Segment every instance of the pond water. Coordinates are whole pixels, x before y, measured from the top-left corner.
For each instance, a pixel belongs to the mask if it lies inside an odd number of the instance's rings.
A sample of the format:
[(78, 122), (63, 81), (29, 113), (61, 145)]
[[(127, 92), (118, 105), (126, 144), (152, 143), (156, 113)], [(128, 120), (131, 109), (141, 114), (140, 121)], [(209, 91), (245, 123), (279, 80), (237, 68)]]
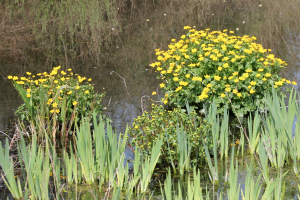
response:
[[(166, 49), (172, 38), (178, 38), (184, 33), (183, 26), (189, 25), (201, 30), (208, 28), (212, 30), (220, 30), (227, 29), (234, 30), (237, 35), (245, 35), (256, 36), (259, 43), (263, 44), (264, 48), (271, 48), (275, 56), (287, 61), (288, 65), (282, 72), (282, 76), (294, 81), (300, 81), (300, 32), (297, 28), (298, 23), (293, 6), (277, 3), (271, 6), (265, 1), (255, 1), (247, 3), (240, 2), (214, 1), (207, 3), (196, 1), (183, 2), (174, 0), (157, 2), (148, 1), (136, 3), (121, 15), (122, 32), (118, 34), (118, 39), (111, 47), (109, 52), (103, 52), (106, 58), (98, 65), (78, 65), (70, 66), (75, 73), (91, 78), (97, 92), (107, 92), (102, 102), (105, 108), (104, 113), (113, 120), (113, 126), (120, 132), (124, 132), (127, 124), (131, 125), (133, 119), (144, 111), (150, 109), (153, 102), (159, 101), (159, 96), (151, 96), (152, 91), (158, 90), (160, 80), (156, 79), (156, 74), (149, 64), (155, 61), (155, 48)], [(22, 102), (11, 83), (6, 77), (10, 75), (24, 76), (27, 70), (36, 73), (51, 69), (38, 64), (34, 66), (4, 65), (0, 63), (0, 139), (2, 143), (6, 138), (5, 134), (12, 136), (11, 130), (17, 120), (14, 115), (15, 110)], [(295, 199), (297, 189), (296, 179), (292, 175), (293, 170), (291, 169), (286, 179), (287, 199)], [(246, 173), (246, 167), (244, 163), (251, 157), (246, 155), (244, 158), (239, 159), (240, 165), (239, 178), (243, 183)], [(3, 186), (3, 182), (0, 182), (0, 199), (5, 199), (9, 193)], [(132, 158), (131, 151), (127, 151), (127, 158)], [(258, 174), (258, 171), (253, 174)]]

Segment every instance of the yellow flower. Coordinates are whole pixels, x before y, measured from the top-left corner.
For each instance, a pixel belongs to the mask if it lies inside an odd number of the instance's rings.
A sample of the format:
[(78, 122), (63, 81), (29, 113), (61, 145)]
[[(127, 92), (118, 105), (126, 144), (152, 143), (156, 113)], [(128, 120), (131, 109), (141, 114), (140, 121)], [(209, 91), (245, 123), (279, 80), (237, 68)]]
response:
[(286, 79), (286, 83), (291, 84), (291, 81), (287, 80)]
[(236, 90), (235, 88), (233, 91), (234, 94), (237, 94), (238, 92), (237, 88)]
[(264, 81), (268, 80), (266, 78), (262, 78), (263, 82)]
[(230, 86), (229, 88), (228, 86), (225, 90), (226, 92), (230, 92), (231, 90)]
[(72, 91), (70, 91), (67, 93), (68, 95), (72, 94)]
[(53, 108), (56, 108), (58, 104), (57, 103), (53, 103), (52, 107), (53, 105)]
[(186, 74), (185, 76), (186, 78), (190, 78), (190, 74)]
[(255, 93), (255, 90), (251, 89), (250, 91), (250, 95), (251, 94)]
[(260, 74), (256, 74), (256, 77), (260, 77), (262, 75)]
[(252, 72), (252, 69), (251, 69), (244, 70), (248, 73)]
[(179, 84), (183, 86), (187, 86), (188, 84), (188, 82), (182, 81), (180, 81)]
[(297, 84), (294, 80), (292, 83), (293, 85), (297, 85)]
[(27, 92), (30, 93), (31, 91), (30, 87), (29, 89), (28, 87)]
[(243, 77), (239, 77), (239, 80), (244, 81), (246, 79)]
[(13, 80), (18, 80), (18, 78), (19, 77), (15, 76), (14, 75)]
[(207, 79), (211, 76), (208, 75), (203, 76)]
[(195, 47), (193, 50), (192, 48), (192, 53), (198, 52), (197, 51), (197, 49)]
[(50, 113), (54, 113), (54, 112), (53, 108), (51, 111), (50, 109)]
[(163, 84), (162, 82), (160, 85), (160, 88), (164, 88), (165, 86), (164, 82)]
[(209, 88), (212, 87), (212, 84), (208, 83), (210, 84), (207, 84), (208, 89)]
[(221, 95), (222, 99), (223, 98), (227, 95), (223, 93)]
[(58, 109), (56, 109), (55, 112), (58, 113), (61, 111)]
[(152, 93), (152, 95), (156, 95), (157, 94), (154, 90)]
[(138, 127), (139, 126), (135, 125), (135, 129), (138, 129)]
[(30, 72), (26, 72), (27, 75), (31, 75), (31, 73)]
[(239, 72), (235, 72), (231, 74), (234, 76), (237, 76)]
[(178, 81), (178, 77), (174, 77), (173, 79), (175, 82)]
[(238, 81), (239, 83), (239, 79), (237, 78), (233, 81), (237, 83)]
[(216, 81), (220, 81), (221, 77), (219, 76), (214, 76), (214, 78)]
[(168, 102), (168, 100), (166, 99), (162, 102), (165, 104), (169, 103)]
[(157, 71), (160, 71), (164, 68), (159, 67), (158, 66)]
[(81, 86), (76, 86), (75, 88), (77, 91), (80, 87)]
[(57, 84), (59, 82), (56, 80), (54, 80), (54, 83)]
[(79, 103), (76, 101), (74, 101), (73, 104), (75, 106)]
[(69, 67), (68, 71), (72, 71), (71, 67), (70, 69)]
[(61, 81), (65, 81), (65, 78), (63, 77), (62, 76)]
[(85, 94), (88, 94), (89, 92), (89, 90), (87, 90), (86, 89)]
[(218, 70), (221, 71), (222, 69), (222, 67), (218, 67)]
[(239, 97), (242, 97), (242, 94), (241, 93), (237, 93), (238, 98)]
[(262, 71), (265, 69), (261, 68), (257, 70), (260, 72), (264, 72)]
[(30, 98), (32, 96), (29, 94), (27, 94), (27, 97)]
[(266, 73), (265, 76), (266, 77), (270, 77), (272, 75), (270, 73)]
[(244, 73), (243, 76), (244, 78), (248, 78), (249, 76), (249, 74), (248, 73)]
[(88, 81), (91, 81), (93, 79), (89, 78)]
[(181, 90), (182, 88), (182, 86), (180, 86), (176, 88), (175, 92), (177, 92)]
[(250, 84), (254, 86), (256, 85), (256, 82), (255, 81), (251, 81)]
[(222, 66), (225, 68), (227, 68), (229, 66), (228, 63), (226, 63)]
[(7, 78), (9, 79), (13, 79), (13, 77), (9, 75)]

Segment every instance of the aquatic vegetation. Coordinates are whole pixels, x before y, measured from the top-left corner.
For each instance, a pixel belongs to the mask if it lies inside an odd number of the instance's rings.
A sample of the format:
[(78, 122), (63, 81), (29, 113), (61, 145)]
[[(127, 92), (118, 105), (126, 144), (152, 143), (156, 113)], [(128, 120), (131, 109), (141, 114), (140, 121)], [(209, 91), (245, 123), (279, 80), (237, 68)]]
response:
[[(211, 138), (209, 135), (210, 131), (209, 132), (210, 126), (206, 120), (199, 117), (194, 110), (189, 110), (188, 114), (180, 108), (174, 108), (174, 110), (166, 110), (160, 105), (156, 105), (152, 104), (152, 110), (149, 114), (146, 110), (142, 115), (135, 118), (131, 128), (129, 128), (128, 133), (131, 137), (131, 147), (138, 146), (139, 149), (146, 154), (151, 151), (154, 141), (161, 137), (163, 138), (164, 142), (162, 145), (162, 151), (158, 162), (162, 165), (167, 166), (171, 163), (174, 164), (173, 168), (177, 168), (174, 163), (183, 163), (187, 164), (190, 162), (194, 164), (201, 161), (201, 158), (204, 158), (204, 148), (202, 144), (202, 139), (205, 139), (205, 143), (210, 146), (212, 145)], [(188, 162), (185, 162), (184, 159), (189, 157), (192, 159)], [(184, 158), (177, 153), (185, 153), (185, 158)], [(187, 142), (186, 145), (182, 143), (178, 140)], [(187, 151), (179, 151), (183, 149), (187, 147)]]
[[(187, 185), (187, 190), (186, 194), (183, 194), (181, 188), (183, 183), (179, 181), (178, 182), (177, 189), (178, 187), (177, 192), (173, 190), (174, 186), (174, 182), (172, 181), (171, 177), (170, 168), (168, 171), (166, 179), (164, 182), (164, 187), (160, 184), (162, 196), (163, 196), (163, 200), (175, 200), (188, 199), (192, 199), (203, 200), (205, 196), (203, 196), (202, 191), (203, 187), (202, 189), (200, 182), (200, 173), (199, 169), (198, 172), (194, 166), (193, 171), (193, 181), (190, 180), (190, 176), (188, 176)], [(206, 199), (209, 200), (208, 192), (206, 190)]]
[(27, 77), (8, 76), (8, 79), (12, 80), (15, 87), (24, 102), (24, 104), (19, 107), (16, 112), (17, 116), (22, 120), (33, 122), (35, 117), (40, 116), (40, 120), (44, 121), (48, 121), (52, 120), (52, 126), (58, 126), (63, 135), (73, 127), (73, 124), (78, 122), (82, 118), (86, 116), (91, 116), (92, 111), (94, 111), (98, 114), (100, 114), (102, 110), (102, 106), (100, 104), (102, 98), (105, 94), (95, 94), (93, 86), (89, 83), (91, 80), (77, 74), (73, 75), (72, 69), (68, 69), (67, 72), (63, 71), (60, 66), (54, 68), (50, 73), (45, 72), (34, 75), (27, 71)]
[(250, 165), (247, 165), (247, 172), (245, 180), (245, 186), (244, 190), (241, 190), (242, 194), (242, 199), (245, 200), (259, 199), (259, 197), (262, 187), (260, 184), (260, 182), (262, 174), (259, 175), (256, 181), (254, 179), (253, 181), (252, 173), (253, 167), (253, 163), (250, 163)]
[[(256, 150), (257, 146), (259, 142), (260, 136), (259, 129), (260, 121), (260, 117), (258, 113), (258, 111), (256, 111), (255, 114), (254, 119), (252, 119), (251, 113), (248, 119), (248, 126), (249, 144), (249, 152), (253, 155)], [(240, 134), (243, 135), (243, 133)]]
[(230, 187), (227, 191), (228, 199), (237, 200), (239, 199), (240, 191), (240, 183), (238, 186), (238, 163), (236, 159), (235, 166), (234, 165), (234, 148), (232, 148), (231, 160), (230, 164), (229, 179), (229, 183)]
[(16, 180), (14, 172), (14, 163), (12, 158), (9, 158), (9, 148), (8, 139), (6, 139), (5, 146), (5, 151), (3, 152), (1, 141), (0, 144), (1, 144), (0, 149), (0, 162), (1, 166), (4, 171), (4, 174), (6, 178), (5, 179), (2, 173), (2, 177), (5, 182), (5, 183), (12, 195), (15, 199), (19, 199), (23, 197), (23, 195), (22, 188), (20, 182), (20, 180), (17, 176), (17, 182)]
[(187, 34), (181, 36), (180, 40), (172, 39), (167, 52), (156, 48), (157, 62), (151, 64), (152, 67), (156, 69), (162, 82), (160, 86), (165, 93), (165, 97), (161, 100), (166, 104), (183, 107), (187, 102), (192, 106), (203, 108), (207, 102), (212, 102), (213, 98), (217, 104), (218, 112), (221, 113), (226, 105), (230, 110), (235, 110), (239, 116), (249, 112), (264, 108), (264, 97), (267, 92), (271, 92), (273, 85), (279, 93), (282, 87), (288, 84), (297, 84), (281, 77), (277, 74), (287, 64), (279, 58), (275, 58), (270, 49), (265, 49), (259, 44), (255, 43), (256, 38), (245, 35), (241, 37), (233, 35), (234, 31), (211, 31), (209, 29), (198, 31), (188, 26), (183, 27), (188, 30)]
[[(268, 111), (265, 114), (262, 120), (263, 122), (263, 127), (261, 128), (262, 134), (260, 141), (264, 147), (271, 165), (277, 169), (279, 169), (290, 162), (290, 158), (294, 160), (294, 166), (296, 174), (298, 174), (297, 163), (297, 151), (296, 151), (299, 147), (299, 143), (293, 135), (293, 126), (296, 116), (300, 112), (297, 100), (298, 99), (298, 95), (296, 91), (292, 91), (289, 96), (289, 101), (287, 106), (285, 102), (285, 98), (279, 97), (273, 89), (273, 95), (266, 95), (266, 107)], [(300, 124), (296, 123), (296, 127)]]

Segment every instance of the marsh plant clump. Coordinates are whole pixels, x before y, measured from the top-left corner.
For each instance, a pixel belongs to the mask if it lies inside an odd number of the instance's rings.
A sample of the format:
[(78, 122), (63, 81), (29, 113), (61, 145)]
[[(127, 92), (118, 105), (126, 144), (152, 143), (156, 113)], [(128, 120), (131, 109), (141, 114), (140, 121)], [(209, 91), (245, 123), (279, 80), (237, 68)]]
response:
[(71, 68), (66, 71), (61, 70), (61, 66), (52, 68), (54, 69), (49, 73), (45, 72), (34, 75), (30, 72), (27, 72), (27, 77), (8, 76), (8, 79), (12, 80), (15, 87), (24, 102), (17, 110), (16, 113), (20, 120), (31, 122), (35, 121), (35, 117), (38, 115), (46, 121), (49, 120), (55, 120), (57, 124), (69, 124), (71, 128), (72, 123), (77, 122), (85, 116), (91, 116), (92, 110), (99, 114), (102, 112), (102, 107), (100, 104), (102, 97), (106, 94), (96, 94), (93, 87), (90, 82), (92, 80), (73, 73)]
[(163, 102), (170, 105), (183, 107), (187, 101), (191, 105), (202, 109), (207, 102), (215, 101), (218, 106), (218, 112), (222, 114), (224, 106), (228, 106), (231, 110), (235, 109), (238, 115), (241, 115), (257, 109), (263, 109), (264, 105), (264, 98), (265, 94), (271, 91), (273, 86), (279, 93), (281, 88), (288, 84), (292, 84), (296, 85), (297, 83), (280, 77), (278, 74), (287, 63), (271, 54), (271, 49), (265, 49), (259, 44), (255, 43), (256, 38), (247, 35), (241, 36), (233, 36), (234, 31), (222, 30), (224, 31), (211, 31), (209, 29), (198, 31), (188, 26), (183, 27), (188, 30), (187, 34), (181, 36), (180, 40), (172, 39), (167, 52), (156, 48), (157, 62), (150, 64), (159, 74), (158, 78), (162, 80), (160, 87), (166, 93)]
[(161, 105), (152, 104), (152, 110), (150, 113), (146, 111), (140, 116), (134, 119), (134, 122), (129, 130), (129, 134), (131, 137), (131, 147), (138, 147), (142, 152), (147, 153), (151, 152), (153, 144), (158, 138), (163, 138), (164, 144), (163, 142), (161, 154), (158, 162), (163, 166), (169, 166), (171, 162), (179, 163), (179, 159), (178, 155), (182, 141), (178, 141), (181, 132), (187, 138), (190, 157), (193, 158), (193, 163), (199, 163), (205, 156), (204, 147), (202, 143), (203, 138), (207, 146), (211, 147), (212, 143), (211, 130), (211, 125), (204, 119), (197, 115), (196, 111), (194, 110), (189, 113), (179, 107), (172, 110), (165, 110), (163, 106)]

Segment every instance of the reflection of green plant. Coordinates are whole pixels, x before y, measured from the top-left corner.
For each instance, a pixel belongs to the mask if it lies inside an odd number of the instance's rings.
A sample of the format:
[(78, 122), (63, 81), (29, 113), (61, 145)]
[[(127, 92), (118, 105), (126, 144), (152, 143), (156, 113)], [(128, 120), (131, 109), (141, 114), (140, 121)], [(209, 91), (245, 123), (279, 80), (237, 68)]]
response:
[(172, 111), (168, 111), (164, 110), (163, 106), (153, 104), (151, 113), (145, 112), (140, 116), (135, 119), (133, 124), (131, 128), (129, 128), (129, 133), (132, 138), (131, 142), (131, 146), (138, 146), (140, 150), (146, 153), (151, 152), (152, 146), (155, 140), (163, 136), (164, 142), (162, 146), (162, 150), (159, 162), (163, 165), (168, 165), (171, 163), (175, 163), (177, 166), (179, 162), (177, 154), (179, 146), (178, 139), (176, 134), (178, 125), (182, 128), (186, 136), (186, 139), (190, 141), (191, 150), (190, 155), (192, 163), (199, 162), (201, 157), (204, 156), (204, 148), (202, 144), (203, 139), (211, 145), (211, 139), (212, 138), (208, 137), (209, 127), (210, 127), (205, 119), (201, 119), (193, 110), (190, 114), (186, 114), (185, 111), (180, 108), (176, 108)]
[(230, 30), (227, 35), (227, 30), (221, 31), (198, 31), (185, 26), (185, 29), (190, 29), (186, 35), (182, 35), (179, 41), (172, 39), (172, 43), (169, 46), (169, 50), (165, 51), (156, 50), (158, 62), (150, 64), (160, 73), (159, 78), (164, 81), (159, 85), (166, 93), (163, 102), (166, 104), (184, 106), (186, 101), (191, 105), (201, 108), (205, 102), (215, 100), (219, 108), (220, 114), (225, 105), (232, 109), (229, 99), (231, 99), (232, 105), (235, 108), (239, 115), (250, 111), (254, 111), (257, 108), (262, 109), (264, 105), (263, 98), (266, 92), (270, 92), (273, 86), (279, 90), (283, 86), (287, 84), (298, 84), (282, 78), (277, 74), (286, 63), (280, 59), (275, 58), (273, 54), (265, 53), (272, 51), (263, 48), (260, 44), (254, 43), (255, 37), (251, 37), (244, 35), (243, 37), (230, 35), (234, 32)]
[[(87, 115), (90, 115), (93, 109), (97, 114), (101, 114), (102, 109), (100, 102), (104, 94), (95, 94), (93, 86), (87, 82), (82, 84), (87, 78), (77, 75), (77, 79), (73, 77), (73, 73), (70, 68), (67, 72), (61, 71), (60, 67), (54, 67), (50, 74), (46, 72), (33, 75), (29, 72), (27, 72), (28, 77), (17, 77), (8, 76), (8, 78), (13, 80), (16, 89), (25, 103), (17, 109), (16, 113), (20, 118), (21, 120), (32, 121), (37, 114), (42, 114), (45, 118), (45, 120), (50, 119), (55, 119), (59, 124), (73, 122), (78, 120)], [(87, 80), (91, 82), (91, 79)]]

